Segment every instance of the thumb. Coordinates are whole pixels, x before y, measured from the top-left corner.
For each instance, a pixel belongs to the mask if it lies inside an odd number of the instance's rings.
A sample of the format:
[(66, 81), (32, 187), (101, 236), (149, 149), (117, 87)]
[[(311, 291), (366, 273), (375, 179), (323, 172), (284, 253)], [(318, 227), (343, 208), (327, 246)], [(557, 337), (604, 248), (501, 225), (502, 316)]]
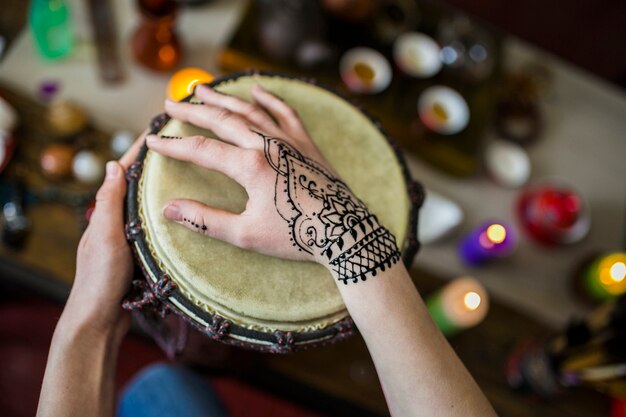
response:
[(109, 161), (106, 166), (106, 175), (103, 183), (96, 195), (96, 206), (89, 225), (97, 228), (102, 235), (116, 235), (123, 231), (124, 227), (124, 200), (126, 192), (126, 184), (123, 167), (116, 161)]

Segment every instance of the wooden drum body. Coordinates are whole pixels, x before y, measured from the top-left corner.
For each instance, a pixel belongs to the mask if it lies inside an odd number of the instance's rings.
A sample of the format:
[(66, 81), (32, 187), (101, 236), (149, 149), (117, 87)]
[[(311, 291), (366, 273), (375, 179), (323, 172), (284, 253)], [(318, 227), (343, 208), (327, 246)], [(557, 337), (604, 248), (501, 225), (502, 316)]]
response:
[[(331, 275), (324, 267), (314, 263), (283, 260), (247, 251), (191, 231), (162, 217), (162, 209), (167, 201), (174, 198), (191, 198), (215, 207), (236, 212), (244, 211), (248, 195), (239, 184), (222, 174), (160, 155), (147, 149), (145, 145), (127, 173), (129, 179), (127, 236), (146, 277), (136, 281), (125, 307), (159, 312), (163, 316), (173, 312), (186, 322), (215, 340), (263, 351), (287, 352), (337, 340), (351, 334), (354, 328)], [(351, 189), (395, 236), (406, 263), (410, 264), (417, 250), (416, 232), (417, 211), (422, 199), (421, 187), (411, 180), (401, 154), (390, 143), (378, 125), (353, 105), (328, 90), (304, 81), (271, 74), (238, 74), (211, 83), (217, 91), (250, 100), (249, 91), (254, 84), (259, 84), (296, 109), (309, 133), (325, 157)], [(152, 121), (151, 132), (163, 136), (184, 136), (197, 134), (214, 137), (213, 133), (162, 115)]]

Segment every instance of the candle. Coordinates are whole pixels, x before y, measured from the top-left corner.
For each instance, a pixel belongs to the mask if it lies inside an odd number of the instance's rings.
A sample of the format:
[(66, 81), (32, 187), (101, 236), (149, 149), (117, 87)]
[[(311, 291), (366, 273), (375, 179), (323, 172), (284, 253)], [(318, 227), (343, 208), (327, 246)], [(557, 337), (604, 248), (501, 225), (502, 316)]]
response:
[(430, 87), (423, 91), (418, 100), (418, 115), (423, 124), (432, 131), (445, 135), (451, 135), (461, 132), (468, 125), (470, 117), (470, 112), (466, 101), (457, 91), (451, 88), (439, 85)]
[(385, 90), (391, 82), (392, 76), (392, 72), (390, 64), (384, 56), (374, 49), (362, 47), (359, 47), (348, 50), (341, 58), (340, 63), (340, 74), (343, 81), (350, 91), (360, 93), (374, 94)]
[(215, 78), (210, 73), (198, 68), (191, 67), (189, 68), (185, 68), (178, 71), (172, 76), (168, 83), (167, 90), (167, 94), (169, 98), (176, 101), (180, 101), (189, 95), (193, 94), (196, 85), (205, 83), (209, 83)]
[(626, 293), (626, 253), (622, 252), (615, 252), (598, 257), (592, 260), (585, 269), (583, 274), (584, 288), (589, 296), (596, 301), (604, 301), (616, 298), (622, 294)]
[(455, 280), (427, 298), (426, 303), (428, 309), (431, 316), (444, 335), (449, 336), (456, 334), (461, 330), (473, 327), (480, 323), (485, 317), (488, 311), (489, 301), (488, 294), (483, 286), (476, 279), (469, 277), (463, 277)]
[(439, 72), (442, 66), (442, 63), (439, 57), (440, 49), (436, 41), (430, 37), (422, 33), (414, 32), (408, 32), (399, 36), (394, 43), (393, 54), (395, 62), (402, 71), (409, 75), (419, 78), (428, 78), (433, 76)]
[(459, 254), (462, 260), (467, 264), (471, 266), (477, 266), (485, 263), (492, 259), (504, 257), (510, 254), (515, 248), (516, 240), (511, 227), (499, 222), (487, 222), (474, 230), (463, 239), (459, 247)]

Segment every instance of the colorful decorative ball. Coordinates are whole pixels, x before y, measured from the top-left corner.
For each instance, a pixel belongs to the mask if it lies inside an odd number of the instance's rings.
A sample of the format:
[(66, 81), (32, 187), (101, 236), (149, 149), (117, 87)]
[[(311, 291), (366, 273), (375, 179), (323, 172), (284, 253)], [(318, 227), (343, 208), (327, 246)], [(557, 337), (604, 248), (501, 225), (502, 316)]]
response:
[(547, 244), (571, 244), (579, 241), (586, 236), (590, 228), (590, 217), (589, 210), (583, 198), (573, 187), (557, 183), (551, 183), (547, 182), (529, 187), (522, 192), (517, 203), (517, 212), (521, 223), (530, 235), (538, 241)]
[(72, 170), (72, 160), (74, 156), (74, 151), (71, 146), (64, 144), (52, 144), (45, 148), (41, 154), (40, 161), (40, 165), (43, 173), (50, 178), (57, 179), (69, 176)]
[(77, 153), (72, 163), (72, 171), (75, 178), (82, 182), (90, 184), (96, 183), (102, 180), (104, 176), (104, 164), (101, 158), (92, 151), (84, 150)]

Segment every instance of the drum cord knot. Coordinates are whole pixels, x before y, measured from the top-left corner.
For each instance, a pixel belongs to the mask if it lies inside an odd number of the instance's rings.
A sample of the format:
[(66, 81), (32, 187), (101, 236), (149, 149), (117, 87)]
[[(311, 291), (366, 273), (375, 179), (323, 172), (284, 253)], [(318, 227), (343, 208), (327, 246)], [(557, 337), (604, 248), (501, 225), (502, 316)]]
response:
[(151, 279), (141, 280), (133, 280), (131, 289), (128, 295), (122, 303), (122, 308), (132, 311), (141, 310), (148, 306), (152, 308), (163, 318), (167, 316), (170, 311), (169, 307), (165, 302), (176, 288), (176, 284), (168, 275), (164, 274), (155, 284)]
[(225, 338), (228, 334), (230, 330), (230, 322), (219, 315), (215, 315), (215, 316), (211, 318), (209, 325), (204, 328), (206, 334), (210, 337), (215, 340), (221, 340)]
[(132, 182), (130, 181), (136, 180), (141, 176), (143, 165), (141, 161), (134, 161), (128, 168), (126, 174), (126, 178), (127, 182)]
[(272, 346), (270, 351), (273, 353), (281, 353), (279, 354), (289, 353), (293, 351), (295, 346), (295, 339), (292, 332), (275, 331), (274, 335), (276, 342)]

